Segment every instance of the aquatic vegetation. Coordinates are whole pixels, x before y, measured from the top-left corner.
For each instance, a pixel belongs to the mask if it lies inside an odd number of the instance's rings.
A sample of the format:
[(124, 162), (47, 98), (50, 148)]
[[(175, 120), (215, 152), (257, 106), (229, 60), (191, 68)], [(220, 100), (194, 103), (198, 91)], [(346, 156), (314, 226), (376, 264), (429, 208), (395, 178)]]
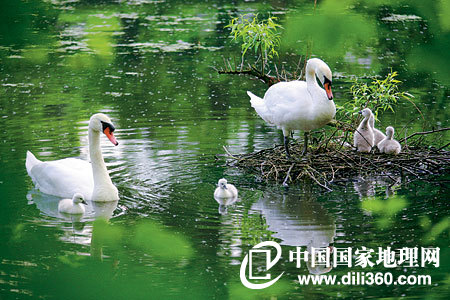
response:
[(278, 49), (281, 43), (281, 35), (278, 31), (278, 28), (282, 28), (280, 24), (276, 23), (277, 18), (272, 16), (264, 20), (258, 21), (258, 15), (253, 17), (250, 15), (242, 15), (239, 17), (233, 18), (228, 25), (224, 26), (231, 28), (231, 35), (233, 40), (237, 41), (241, 40), (242, 58), (242, 63), (243, 65), (244, 57), (248, 50), (253, 50), (258, 55), (257, 60), (261, 61), (260, 73), (264, 74), (268, 60), (278, 56)]
[(351, 101), (347, 101), (342, 105), (338, 106), (342, 113), (347, 114), (347, 117), (351, 117), (356, 114), (361, 110), (368, 107), (372, 110), (376, 118), (378, 118), (379, 113), (388, 110), (395, 112), (395, 107), (400, 99), (410, 100), (414, 96), (407, 92), (400, 91), (399, 87), (402, 82), (395, 78), (398, 76), (398, 72), (392, 70), (384, 79), (372, 78), (370, 83), (363, 82), (361, 79), (356, 78), (352, 80), (352, 85), (350, 88), (350, 92), (352, 96)]

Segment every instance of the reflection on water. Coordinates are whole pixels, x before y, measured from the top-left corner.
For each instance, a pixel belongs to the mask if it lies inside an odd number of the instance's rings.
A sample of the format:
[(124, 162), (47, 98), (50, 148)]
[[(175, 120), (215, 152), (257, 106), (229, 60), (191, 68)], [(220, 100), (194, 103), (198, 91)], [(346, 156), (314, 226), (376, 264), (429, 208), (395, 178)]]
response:
[(72, 215), (60, 213), (58, 210), (58, 203), (62, 198), (55, 196), (43, 193), (33, 188), (27, 194), (28, 204), (32, 205), (34, 204), (40, 210), (43, 215), (47, 217), (51, 217), (55, 219), (68, 220), (73, 220), (86, 222), (87, 221), (92, 221), (100, 217), (109, 220), (113, 215), (113, 213), (117, 207), (118, 201), (101, 202), (87, 201), (86, 212), (82, 215)]
[(214, 198), (217, 202), (219, 204), (219, 208), (218, 209), (219, 213), (223, 215), (227, 214), (228, 210), (228, 207), (232, 205), (237, 201), (238, 201), (238, 197), (223, 198), (221, 197), (214, 197)]
[[(280, 245), (297, 246), (305, 246), (309, 253), (312, 253), (312, 247), (319, 248), (332, 247), (336, 233), (336, 229), (335, 222), (326, 209), (315, 200), (313, 194), (309, 191), (302, 193), (284, 193), (266, 192), (257, 202), (252, 205), (252, 210), (260, 212), (264, 217), (268, 226), (268, 230), (274, 232), (271, 236), (281, 240)], [(312, 266), (309, 258), (307, 264), (308, 269), (311, 274), (322, 274), (330, 271), (331, 267), (318, 265)]]
[(298, 194), (283, 193), (279, 194), (267, 192), (256, 203), (252, 205), (252, 209), (260, 212), (265, 218), (269, 230), (275, 232), (272, 236), (281, 239), (281, 245), (298, 246), (326, 247), (333, 243), (335, 232), (335, 224), (333, 219), (323, 207), (319, 203), (314, 200), (314, 196), (310, 193)]
[[(447, 187), (419, 181), (418, 186), (397, 187), (395, 181), (405, 183), (405, 179), (361, 178), (324, 196), (306, 184), (283, 191), (239, 170), (225, 168), (214, 160), (214, 154), (223, 153), (223, 145), (233, 153), (251, 152), (280, 143), (279, 131), (266, 125), (253, 113), (245, 90), (265, 91), (264, 85), (244, 77), (218, 76), (211, 67), (222, 64), (222, 57), (240, 57), (240, 49), (229, 41), (224, 25), (238, 13), (277, 14), (286, 29), (283, 44), (305, 53), (306, 41), (298, 38), (313, 29), (318, 31), (311, 52), (330, 63), (336, 78), (336, 104), (345, 103), (352, 76), (383, 75), (392, 69), (398, 72), (431, 126), (444, 126), (448, 121), (446, 82), (448, 78), (447, 56), (448, 34), (442, 0), (433, 2), (427, 10), (418, 2), (389, 1), (389, 6), (379, 7), (380, 1), (364, 2), (367, 7), (358, 10), (359, 2), (352, 1), (343, 9), (337, 1), (321, 1), (325, 6), (312, 15), (313, 4), (295, 1), (226, 3), (167, 1), (1, 1), (0, 12), (5, 21), (0, 26), (0, 237), (0, 290), (9, 298), (41, 298), (80, 299), (92, 294), (102, 298), (146, 298), (239, 299), (251, 296), (241, 285), (237, 276), (240, 263), (248, 248), (262, 240), (277, 239), (286, 247), (360, 246), (421, 245), (441, 246), (443, 257), (448, 257), (445, 223), (448, 214)], [(119, 146), (115, 148), (104, 139), (103, 155), (112, 179), (121, 194), (119, 203), (89, 203), (82, 218), (60, 215), (57, 210), (58, 198), (35, 192), (24, 168), (25, 152), (29, 150), (46, 160), (78, 156), (87, 160), (87, 119), (95, 112), (106, 112), (115, 123)], [(326, 287), (302, 289), (280, 283), (288, 298), (323, 297), (425, 297), (431, 291), (440, 296), (446, 271), (429, 269), (437, 286), (427, 287)], [(380, 120), (382, 125), (406, 126), (409, 132), (423, 128), (407, 105), (393, 114), (385, 113)], [(226, 176), (239, 184), (240, 200), (215, 203), (211, 196), (218, 179)], [(320, 26), (337, 22), (344, 25), (335, 28), (346, 37), (329, 46), (338, 35)], [(298, 56), (284, 55), (282, 50), (279, 58), (287, 66), (298, 63)], [(310, 274), (339, 273), (342, 269), (313, 269), (308, 265)], [(329, 22), (317, 22), (330, 12), (341, 12)], [(280, 298), (281, 293), (263, 294), (260, 298)], [(316, 22), (318, 26), (299, 27), (299, 22)], [(410, 69), (410, 63), (423, 73)]]
[(368, 177), (359, 177), (354, 180), (353, 186), (355, 190), (358, 194), (361, 199), (368, 197), (372, 197), (376, 195), (377, 188), (384, 189), (387, 198), (395, 194), (395, 190), (400, 186), (402, 182), (402, 178), (397, 176), (393, 177), (381, 176), (375, 177), (372, 176)]
[(118, 203), (118, 201), (110, 201), (102, 202), (90, 201), (89, 205), (92, 205), (94, 213), (94, 217), (95, 219), (102, 218), (106, 220), (109, 220), (113, 215), (113, 213), (117, 207)]
[[(27, 193), (28, 205), (35, 205), (40, 210), (41, 214), (36, 221), (39, 222), (45, 222), (50, 226), (54, 226), (63, 230), (63, 234), (59, 237), (61, 241), (83, 245), (91, 245), (91, 236), (93, 232), (92, 221), (100, 218), (104, 220), (109, 220), (112, 216), (118, 205), (118, 201), (100, 202), (87, 201), (86, 212), (81, 215), (77, 215), (65, 214), (58, 211), (58, 204), (61, 199), (62, 198), (42, 193), (34, 188)], [(121, 215), (120, 211), (117, 215)]]

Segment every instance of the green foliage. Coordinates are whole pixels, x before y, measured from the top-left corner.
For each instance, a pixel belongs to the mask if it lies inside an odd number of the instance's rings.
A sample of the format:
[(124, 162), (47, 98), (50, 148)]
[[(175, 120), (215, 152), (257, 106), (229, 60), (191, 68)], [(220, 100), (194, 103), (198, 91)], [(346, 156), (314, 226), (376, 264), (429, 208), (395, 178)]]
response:
[(436, 239), (438, 237), (446, 232), (447, 232), (447, 238), (449, 233), (450, 225), (450, 217), (445, 217), (437, 223), (433, 225), (431, 221), (428, 216), (422, 216), (419, 223), (421, 226), (426, 232), (425, 236), (423, 237), (423, 241), (427, 244), (432, 244)]
[[(107, 220), (99, 219), (94, 222), (92, 242), (92, 247), (98, 249), (106, 246), (110, 249), (114, 249), (116, 252), (121, 250), (125, 245), (128, 247), (132, 246), (162, 260), (177, 260), (190, 258), (193, 254), (193, 250), (189, 242), (182, 235), (167, 229), (153, 221), (148, 220), (142, 221), (132, 228), (125, 228), (119, 224), (110, 224)], [(125, 231), (131, 233), (129, 242), (125, 237)]]
[(92, 246), (97, 247), (107, 246), (111, 248), (120, 248), (120, 243), (124, 236), (124, 229), (119, 226), (115, 226), (110, 224), (106, 219), (100, 218), (95, 220), (93, 225)]
[(316, 9), (311, 5), (303, 9), (300, 13), (296, 11), (287, 14), (285, 26), (286, 28), (283, 38), (283, 47), (303, 55), (308, 55), (315, 54), (322, 58), (328, 62), (340, 61), (350, 53), (355, 56), (362, 57), (367, 56), (367, 49), (375, 44), (377, 36), (376, 21), (359, 13), (355, 9), (358, 5), (354, 0), (326, 0), (319, 2)]
[(139, 223), (136, 228), (136, 234), (133, 243), (135, 246), (150, 254), (158, 257), (162, 259), (172, 260), (176, 260), (184, 258), (190, 258), (193, 254), (193, 250), (190, 244), (183, 235), (173, 232), (154, 222), (148, 221)]
[(78, 268), (82, 266), (86, 262), (86, 258), (85, 256), (81, 256), (72, 254), (70, 255), (64, 255), (58, 256), (58, 260), (62, 263), (73, 268)]
[(399, 91), (399, 85), (402, 82), (394, 78), (399, 74), (395, 71), (390, 73), (383, 79), (373, 78), (370, 84), (363, 82), (359, 79), (354, 79), (350, 91), (352, 95), (352, 100), (347, 102), (343, 105), (337, 105), (337, 108), (346, 115), (354, 115), (364, 108), (369, 107), (377, 118), (380, 111), (390, 110), (394, 112), (395, 107), (399, 100), (403, 98), (410, 101), (412, 95), (406, 92)]
[(408, 206), (408, 203), (404, 197), (398, 196), (393, 196), (385, 200), (381, 199), (377, 197), (369, 198), (362, 201), (361, 205), (362, 209), (369, 212), (373, 214), (378, 218), (376, 218), (377, 226), (381, 229), (386, 229), (392, 226), (392, 221), (394, 216), (400, 211)]
[(278, 55), (278, 51), (281, 41), (281, 37), (278, 28), (282, 28), (282, 26), (276, 23), (277, 17), (269, 17), (265, 20), (259, 21), (257, 15), (253, 18), (247, 14), (239, 17), (233, 18), (227, 26), (224, 26), (231, 28), (231, 35), (233, 40), (237, 41), (241, 40), (242, 56), (243, 59), (248, 50), (253, 50), (262, 60), (263, 69), (262, 72), (264, 72), (264, 67), (268, 60)]

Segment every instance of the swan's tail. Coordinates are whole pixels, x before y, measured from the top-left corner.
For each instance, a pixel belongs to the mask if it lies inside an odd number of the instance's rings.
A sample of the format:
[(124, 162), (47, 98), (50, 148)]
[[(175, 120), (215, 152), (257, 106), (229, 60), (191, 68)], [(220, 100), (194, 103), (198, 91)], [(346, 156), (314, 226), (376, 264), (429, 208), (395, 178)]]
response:
[(27, 163), (25, 163), (28, 175), (31, 177), (31, 169), (36, 165), (40, 163), (42, 161), (40, 161), (29, 151), (27, 151), (26, 162)]
[(251, 106), (252, 106), (260, 117), (267, 122), (271, 124), (273, 124), (271, 116), (271, 114), (268, 110), (266, 105), (264, 99), (261, 98), (255, 95), (249, 91), (247, 91), (247, 93), (250, 97)]

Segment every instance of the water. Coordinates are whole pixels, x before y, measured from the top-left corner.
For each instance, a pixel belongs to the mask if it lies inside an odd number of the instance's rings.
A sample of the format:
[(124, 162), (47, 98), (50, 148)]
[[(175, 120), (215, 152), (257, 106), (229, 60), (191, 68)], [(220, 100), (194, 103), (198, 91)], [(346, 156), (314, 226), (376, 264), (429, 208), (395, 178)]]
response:
[[(0, 210), (0, 293), (2, 299), (49, 298), (61, 299), (90, 298), (176, 298), (209, 299), (278, 298), (444, 297), (448, 291), (448, 187), (445, 182), (417, 181), (404, 185), (382, 178), (355, 179), (327, 193), (309, 184), (298, 184), (285, 189), (240, 170), (227, 167), (213, 156), (224, 153), (223, 145), (234, 153), (252, 152), (280, 142), (280, 132), (262, 122), (250, 107), (246, 89), (262, 95), (266, 86), (246, 77), (217, 75), (211, 66), (221, 66), (224, 57), (239, 56), (239, 47), (230, 42), (223, 28), (234, 14), (258, 11), (265, 15), (271, 12), (283, 21), (288, 37), (298, 22), (294, 16), (310, 11), (310, 6), (290, 1), (284, 4), (241, 2), (236, 6), (220, 2), (134, 1), (120, 3), (101, 1), (35, 1), (26, 6), (20, 2), (4, 7), (5, 20), (19, 20), (7, 28), (1, 26), (0, 71)], [(349, 39), (349, 45), (336, 44), (322, 52), (320, 39), (316, 44), (315, 53), (329, 63), (335, 74), (334, 91), (337, 104), (347, 101), (351, 76), (384, 75), (392, 68), (399, 71), (403, 88), (414, 94), (429, 127), (448, 127), (448, 70), (439, 66), (449, 61), (445, 53), (435, 65), (435, 52), (449, 35), (441, 17), (418, 5), (370, 10), (367, 20), (389, 18), (380, 23), (367, 25), (373, 44)], [(28, 149), (43, 161), (75, 156), (87, 160), (87, 129), (89, 116), (103, 111), (113, 120), (119, 145), (114, 147), (102, 136), (102, 151), (112, 179), (119, 190), (121, 201), (103, 206), (91, 202), (82, 218), (62, 216), (57, 211), (58, 198), (35, 191), (25, 169), (25, 154)], [(320, 272), (304, 264), (298, 270), (288, 256), (288, 250), (309, 245), (359, 248), (441, 247), (441, 267), (387, 269), (379, 265), (370, 271), (400, 274), (431, 274), (432, 285), (299, 286), (296, 275)], [(282, 279), (269, 289), (252, 291), (244, 287), (239, 280), (240, 263), (254, 244), (273, 239), (282, 245), (283, 255), (273, 273), (285, 271)], [(409, 132), (421, 130), (422, 124), (411, 105), (403, 103), (396, 114), (386, 113), (381, 120), (382, 125), (393, 125)], [(217, 181), (224, 176), (239, 188), (240, 199), (226, 207), (220, 206), (212, 197)], [(381, 211), (367, 209), (366, 196), (375, 196), (383, 201)], [(339, 266), (326, 274), (343, 275), (350, 271), (362, 271), (356, 267)], [(287, 37), (283, 42), (289, 47), (296, 43), (299, 54), (305, 45)], [(281, 56), (285, 62), (297, 60), (297, 55)], [(372, 36), (371, 26), (377, 26), (380, 36)], [(428, 48), (430, 55), (421, 55)]]

